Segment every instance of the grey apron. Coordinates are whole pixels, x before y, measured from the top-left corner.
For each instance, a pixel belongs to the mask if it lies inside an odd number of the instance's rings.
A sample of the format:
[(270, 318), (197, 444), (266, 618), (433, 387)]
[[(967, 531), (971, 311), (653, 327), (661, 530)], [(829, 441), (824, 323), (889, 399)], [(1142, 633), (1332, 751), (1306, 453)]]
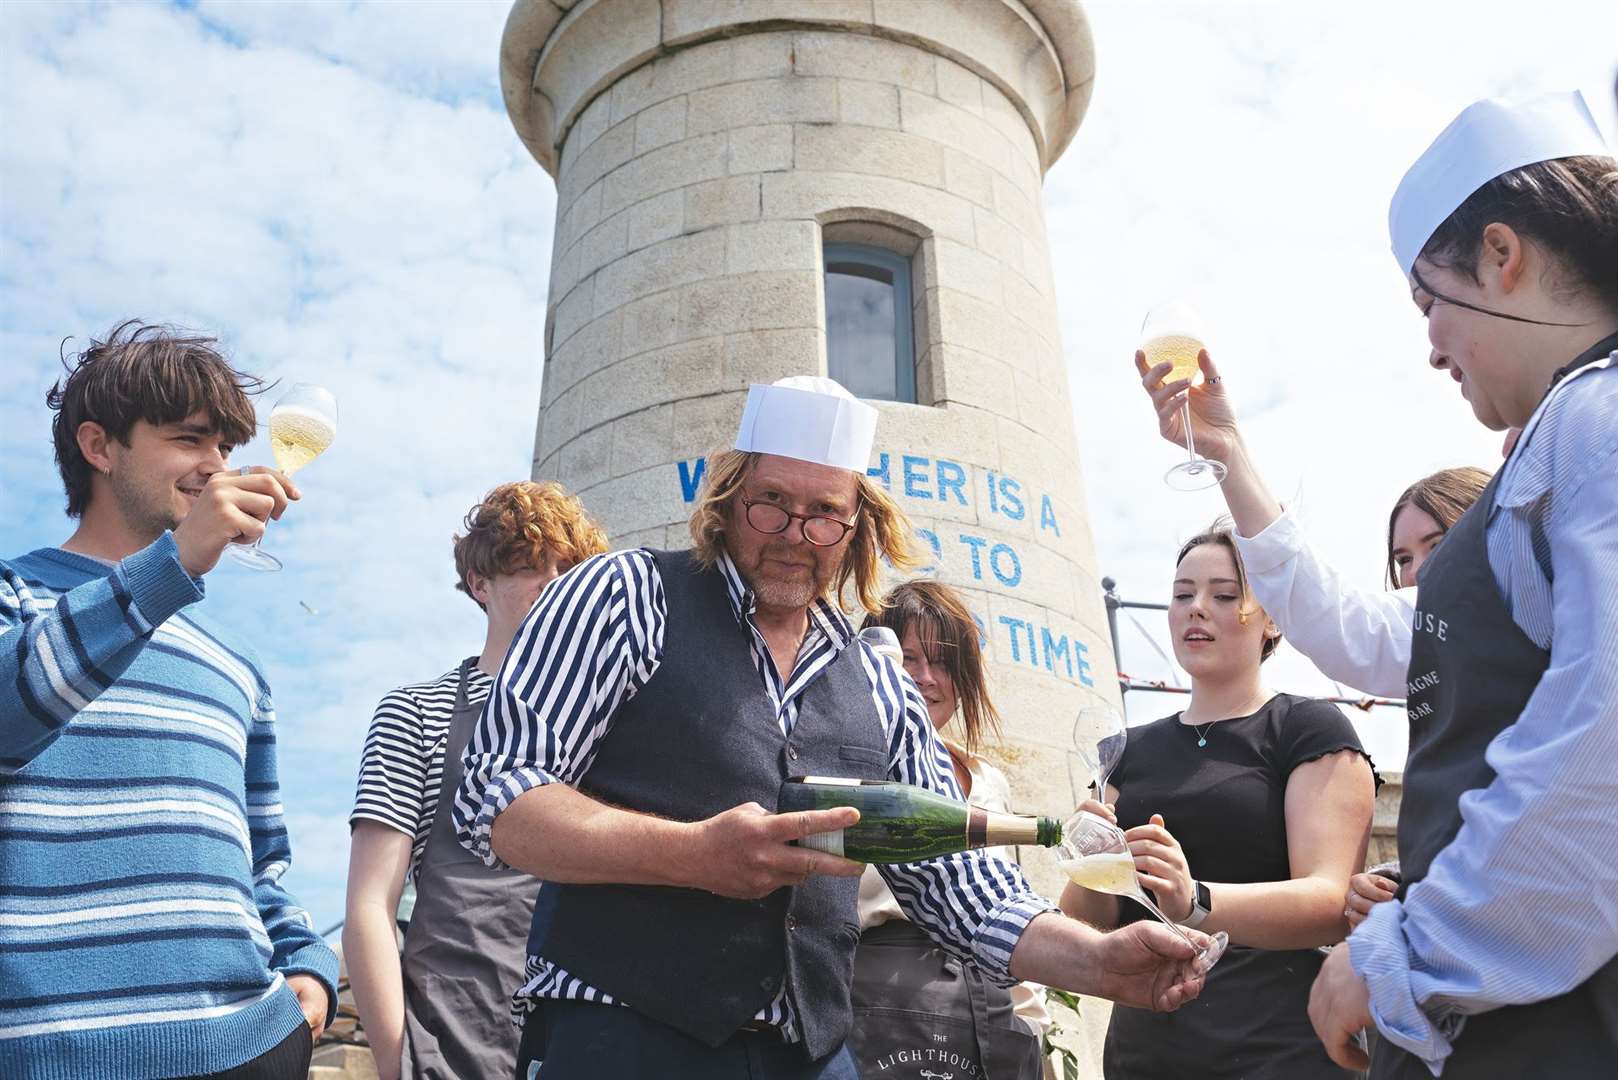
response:
[[(1410, 735), (1398, 829), (1401, 880), (1399, 899), (1424, 878), (1436, 856), (1458, 836), (1462, 823), (1458, 803), (1463, 793), (1488, 786), (1496, 775), (1484, 756), (1489, 743), (1517, 719), (1548, 666), (1551, 655), (1527, 637), (1513, 619), (1489, 563), (1486, 534), (1503, 468), (1422, 567), (1409, 671), (1410, 685), (1422, 687), (1409, 697)], [(1557, 997), (1472, 1015), (1454, 1042), (1443, 1072), (1444, 1080), (1518, 1080), (1529, 1077), (1580, 1078), (1616, 1075), (1618, 1055), (1618, 961), (1612, 961), (1579, 987)], [(1386, 1039), (1377, 1040), (1369, 1075), (1376, 1080), (1430, 1080), (1431, 1073), (1418, 1058)]]
[(848, 1043), (863, 1078), (890, 1080), (1037, 1080), (1042, 1074), (1039, 1037), (1014, 1013), (1009, 991), (989, 983), (974, 966), (961, 963), (910, 922), (896, 919), (865, 930), (856, 953), (853, 996), (854, 1017)]
[(509, 997), (522, 983), (527, 940), (539, 880), (514, 870), (492, 870), (457, 842), (451, 815), (453, 799), (462, 779), (461, 757), (483, 708), (468, 703), (467, 684), (474, 659), (462, 663), (454, 708), (446, 737), (444, 765), (437, 807), (417, 878), (418, 899), (405, 939), (402, 962), (405, 1014), (401, 1077), (419, 1080), (476, 1080), (513, 1075), (519, 1031), (511, 1021)]

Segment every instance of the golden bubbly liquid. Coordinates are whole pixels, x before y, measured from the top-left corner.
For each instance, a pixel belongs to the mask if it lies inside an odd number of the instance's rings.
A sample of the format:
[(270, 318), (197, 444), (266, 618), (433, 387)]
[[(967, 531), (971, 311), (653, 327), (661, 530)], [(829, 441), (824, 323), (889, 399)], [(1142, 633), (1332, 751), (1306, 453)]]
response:
[(1199, 376), (1198, 353), (1206, 346), (1196, 337), (1180, 334), (1168, 334), (1151, 339), (1142, 346), (1148, 368), (1164, 362), (1169, 362), (1175, 365), (1163, 381), (1171, 382), (1183, 379), (1195, 379)]
[(327, 418), (292, 406), (277, 407), (271, 414), (269, 429), (271, 449), (278, 468), (284, 473), (290, 475), (305, 466), (326, 449), (334, 441), (335, 430)]
[(1136, 896), (1137, 889), (1136, 868), (1132, 857), (1127, 851), (1089, 855), (1076, 860), (1059, 860), (1058, 866), (1075, 884), (1092, 890), (1126, 896)]

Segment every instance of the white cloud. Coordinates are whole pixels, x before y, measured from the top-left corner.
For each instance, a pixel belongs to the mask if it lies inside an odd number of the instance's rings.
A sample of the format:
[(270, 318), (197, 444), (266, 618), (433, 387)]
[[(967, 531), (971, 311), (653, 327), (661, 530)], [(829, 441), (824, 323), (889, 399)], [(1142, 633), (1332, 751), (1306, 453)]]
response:
[[(173, 6), (8, 7), (0, 22), (6, 138), (0, 158), (5, 193), (0, 258), (5, 363), (0, 365), (0, 452), (5, 452), (3, 549), (8, 553), (62, 540), (68, 528), (51, 460), (43, 393), (58, 373), (57, 342), (69, 333), (82, 340), (131, 314), (218, 331), (241, 366), (272, 378), (325, 383), (338, 397), (342, 420), (334, 449), (299, 477), (307, 497), (265, 540), (289, 570), (261, 577), (226, 570), (209, 577), (209, 613), (241, 628), (264, 655), (280, 714), (283, 773), (296, 854), (290, 880), (323, 926), (341, 916), (342, 858), (359, 748), (376, 699), (391, 686), (435, 675), (481, 645), (482, 623), (474, 604), (453, 592), (449, 539), (466, 508), (493, 483), (527, 475), (539, 390), (539, 357), (555, 189), (514, 137), (497, 98), (495, 62), (505, 3), (486, 5), (224, 5), (203, 17)], [(267, 447), (260, 441), (238, 451), (238, 461), (267, 461)]]

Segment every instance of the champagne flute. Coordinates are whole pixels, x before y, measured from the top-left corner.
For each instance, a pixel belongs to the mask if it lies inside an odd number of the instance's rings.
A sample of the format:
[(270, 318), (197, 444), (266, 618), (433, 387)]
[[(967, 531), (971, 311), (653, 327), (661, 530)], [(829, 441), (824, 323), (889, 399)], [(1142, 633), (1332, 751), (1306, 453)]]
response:
[(1206, 972), (1216, 964), (1228, 945), (1228, 936), (1223, 930), (1212, 934), (1208, 946), (1198, 947), (1179, 925), (1165, 915), (1149, 897), (1139, 883), (1135, 865), (1124, 832), (1106, 819), (1086, 811), (1081, 811), (1064, 823), (1062, 840), (1055, 849), (1057, 864), (1073, 883), (1084, 888), (1129, 898), (1141, 904), (1197, 951), (1196, 965), (1199, 971)]
[[(1140, 348), (1144, 352), (1148, 368), (1164, 362), (1171, 362), (1174, 366), (1164, 378), (1164, 383), (1199, 377), (1198, 353), (1205, 347), (1201, 330), (1205, 320), (1189, 305), (1179, 301), (1154, 307), (1147, 315), (1142, 327)], [(1218, 485), (1225, 477), (1226, 469), (1222, 463), (1197, 455), (1194, 444), (1188, 396), (1182, 404), (1182, 420), (1188, 459), (1170, 469), (1164, 478), (1166, 484), (1176, 490), (1190, 492)]]
[[(280, 471), (289, 476), (309, 463), (329, 446), (335, 438), (338, 413), (335, 397), (327, 390), (313, 384), (299, 383), (293, 385), (276, 403), (270, 415), (269, 432), (272, 454)], [(279, 558), (261, 549), (259, 539), (250, 544), (233, 543), (226, 549), (240, 564), (256, 570), (275, 571), (283, 568)]]
[[(1073, 730), (1073, 745), (1090, 772), (1096, 801), (1105, 802), (1105, 791), (1107, 782), (1123, 756), (1127, 740), (1127, 728), (1122, 714), (1110, 705), (1084, 707), (1079, 711)], [(1085, 749), (1094, 742), (1094, 752)]]

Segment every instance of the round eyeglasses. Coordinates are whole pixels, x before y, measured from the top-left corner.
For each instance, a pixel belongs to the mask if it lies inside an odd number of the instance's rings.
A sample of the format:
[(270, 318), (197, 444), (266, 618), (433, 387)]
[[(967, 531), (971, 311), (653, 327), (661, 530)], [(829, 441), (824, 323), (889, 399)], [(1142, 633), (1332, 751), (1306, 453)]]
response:
[(829, 547), (840, 543), (854, 527), (854, 523), (822, 515), (807, 515), (795, 513), (775, 504), (750, 499), (745, 495), (740, 495), (748, 523), (760, 533), (777, 534), (784, 532), (794, 519), (801, 522), (801, 535), (806, 542), (814, 546)]

